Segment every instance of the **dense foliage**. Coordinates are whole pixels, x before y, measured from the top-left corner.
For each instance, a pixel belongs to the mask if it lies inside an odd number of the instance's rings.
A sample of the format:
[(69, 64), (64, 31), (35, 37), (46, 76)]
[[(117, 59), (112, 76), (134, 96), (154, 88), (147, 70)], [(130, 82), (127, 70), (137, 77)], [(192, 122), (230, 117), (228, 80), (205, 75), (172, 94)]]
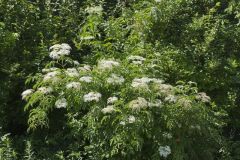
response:
[(83, 1), (73, 0), (0, 0), (0, 81), (0, 159), (6, 160), (19, 159), (60, 159), (170, 159), (175, 160), (210, 159), (239, 159), (240, 138), (238, 134), (240, 130), (239, 106), (240, 92), (240, 59), (239, 55), (240, 47), (240, 2), (236, 0), (137, 0), (100, 1), (88, 0)]

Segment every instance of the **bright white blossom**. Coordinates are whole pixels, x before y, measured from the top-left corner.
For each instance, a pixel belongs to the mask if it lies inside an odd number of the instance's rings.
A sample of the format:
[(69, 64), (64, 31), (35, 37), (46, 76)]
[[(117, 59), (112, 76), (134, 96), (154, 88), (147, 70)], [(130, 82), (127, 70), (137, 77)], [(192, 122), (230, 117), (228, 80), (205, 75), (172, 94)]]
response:
[(93, 36), (84, 36), (80, 38), (82, 39), (80, 40), (91, 40), (96, 38)]
[(69, 44), (65, 43), (62, 43), (61, 46), (62, 49), (67, 50), (71, 50), (72, 49)]
[(115, 67), (120, 66), (120, 63), (112, 60), (102, 60), (98, 61), (98, 69), (103, 70), (110, 70), (114, 68)]
[(84, 76), (79, 79), (81, 80), (79, 81), (88, 83), (92, 82), (93, 78), (90, 76)]
[(66, 99), (64, 98), (60, 98), (62, 99), (58, 99), (55, 103), (56, 108), (66, 108), (68, 104)]
[(128, 123), (134, 123), (136, 120), (136, 118), (132, 115), (131, 114), (128, 118)]
[(89, 93), (85, 95), (84, 94), (83, 100), (84, 98), (84, 102), (89, 102), (94, 101), (98, 102), (100, 99), (102, 95), (99, 93), (95, 92), (91, 92)]
[(136, 56), (132, 55), (133, 56), (129, 56), (127, 59), (132, 63), (138, 65), (138, 64), (142, 64), (146, 59), (140, 56)]
[(184, 107), (190, 107), (192, 102), (190, 102), (192, 101), (188, 99), (183, 97), (183, 98), (178, 99), (178, 104)]
[(78, 82), (70, 82), (72, 83), (68, 83), (66, 86), (67, 89), (80, 89), (81, 88), (81, 84)]
[(115, 74), (110, 74), (112, 75), (108, 78), (107, 79), (107, 83), (112, 84), (120, 85), (120, 84), (124, 83), (125, 79), (121, 76), (119, 76)]
[(167, 98), (166, 96), (164, 100), (167, 102), (171, 103), (175, 103), (177, 101), (177, 97), (173, 95), (168, 95)]
[(124, 126), (125, 124), (126, 126), (126, 122), (124, 121), (120, 121), (120, 123), (119, 124)]
[(77, 61), (73, 61), (73, 64), (77, 66), (81, 64)]
[(107, 100), (107, 104), (113, 104), (118, 101), (118, 98), (116, 97), (109, 97)]
[(21, 97), (22, 95), (22, 99), (27, 99), (25, 98), (29, 96), (35, 91), (32, 89), (29, 89), (25, 90), (23, 93), (22, 91)]
[(60, 68), (52, 67), (52, 68), (48, 68), (42, 69), (42, 72), (45, 73), (56, 71)]
[(113, 106), (111, 105), (110, 105), (106, 107), (101, 110), (101, 112), (105, 114), (109, 113), (113, 113), (115, 110)]
[(49, 55), (52, 59), (56, 60), (62, 57), (63, 56), (70, 55), (70, 52), (71, 48), (68, 44), (64, 43), (62, 44), (56, 44), (51, 47), (50, 48), (49, 50), (51, 51)]
[(160, 146), (159, 148), (159, 152), (160, 156), (161, 156), (165, 158), (167, 158), (171, 153), (171, 148), (168, 146)]
[(78, 77), (79, 75), (79, 71), (78, 73), (77, 69), (73, 68), (69, 68), (66, 70), (66, 74), (70, 77)]
[(52, 87), (41, 87), (36, 90), (40, 92), (43, 94), (48, 94), (52, 92), (53, 92), (53, 91)]
[(140, 89), (148, 89), (148, 83), (147, 79), (143, 78), (136, 78), (134, 79), (133, 80), (131, 85), (133, 88)]
[(78, 70), (82, 72), (86, 72), (91, 71), (91, 66), (89, 65), (85, 65), (81, 67), (78, 67)]
[(173, 86), (168, 84), (163, 84), (159, 83), (155, 85), (155, 89), (159, 91), (161, 94), (165, 95), (165, 96), (170, 94), (174, 94), (174, 90)]
[(88, 13), (91, 14), (101, 14), (103, 10), (102, 6), (96, 6), (92, 7), (88, 7), (84, 10)]
[(145, 98), (139, 97), (135, 100), (132, 100), (129, 104), (129, 108), (131, 108), (133, 110), (138, 110), (139, 112), (140, 109), (147, 108), (148, 107), (148, 103)]
[(210, 100), (212, 99), (208, 96), (207, 95), (205, 92), (201, 92), (197, 94), (199, 95), (196, 96), (196, 99), (200, 100), (205, 103), (212, 101)]
[(43, 81), (54, 80), (56, 77), (57, 79), (58, 74), (59, 76), (59, 71), (53, 71), (51, 72), (50, 72), (45, 75), (44, 76)]
[(172, 138), (172, 134), (170, 133), (164, 132), (163, 134), (163, 138), (164, 137), (168, 139), (171, 139)]

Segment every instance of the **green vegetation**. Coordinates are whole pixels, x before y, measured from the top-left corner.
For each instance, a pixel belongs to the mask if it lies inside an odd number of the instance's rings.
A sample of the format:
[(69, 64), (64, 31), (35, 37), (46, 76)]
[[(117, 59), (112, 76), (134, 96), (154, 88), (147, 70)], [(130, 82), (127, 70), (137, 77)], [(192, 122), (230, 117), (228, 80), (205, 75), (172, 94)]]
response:
[(85, 159), (102, 160), (109, 159), (118, 160), (122, 159), (137, 160), (216, 160), (236, 160), (240, 159), (239, 149), (240, 145), (240, 55), (240, 2), (236, 0), (122, 0), (104, 0), (100, 1), (88, 0), (83, 1), (75, 0), (0, 0), (0, 151), (0, 160), (72, 160)]

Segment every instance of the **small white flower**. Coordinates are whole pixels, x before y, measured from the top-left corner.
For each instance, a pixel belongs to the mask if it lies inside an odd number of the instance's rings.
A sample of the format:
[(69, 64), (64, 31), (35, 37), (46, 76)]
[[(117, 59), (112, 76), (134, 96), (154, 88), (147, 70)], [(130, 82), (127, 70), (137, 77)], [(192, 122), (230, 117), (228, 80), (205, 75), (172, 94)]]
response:
[(163, 102), (159, 99), (154, 100), (156, 101), (150, 102), (149, 101), (148, 106), (151, 107), (161, 107), (162, 103)]
[(58, 54), (61, 56), (66, 55), (70, 55), (70, 50), (67, 50), (63, 49), (59, 51), (58, 50)]
[(134, 64), (138, 65), (139, 63), (139, 65), (143, 63), (146, 59), (140, 56), (136, 56), (132, 55), (133, 56), (129, 56), (127, 59)]
[(48, 68), (42, 69), (42, 72), (45, 73), (56, 71), (59, 69), (55, 67), (51, 67), (53, 68)]
[(171, 139), (172, 138), (172, 134), (170, 133), (164, 132), (163, 134), (163, 138), (164, 137), (168, 139)]
[(99, 93), (95, 92), (91, 92), (89, 93), (85, 95), (84, 94), (83, 100), (84, 98), (84, 102), (89, 102), (94, 101), (98, 102), (100, 99), (102, 95)]
[(148, 107), (148, 103), (145, 98), (139, 97), (135, 100), (132, 100), (129, 104), (129, 108), (133, 109), (131, 110), (135, 110), (139, 111), (140, 109), (147, 108)]
[(66, 70), (66, 74), (70, 77), (78, 77), (79, 75), (78, 71), (74, 68), (69, 68)]
[(200, 100), (205, 103), (212, 101), (210, 100), (212, 99), (208, 96), (207, 95), (205, 92), (201, 92), (197, 94), (199, 95), (196, 96), (196, 99)]
[(165, 99), (166, 102), (175, 103), (177, 101), (177, 97), (173, 95), (168, 95)]
[(132, 115), (131, 114), (128, 118), (128, 123), (134, 123), (136, 120), (136, 118)]
[(174, 89), (172, 85), (157, 83), (155, 83), (155, 89), (158, 90), (161, 94), (165, 95), (165, 96), (170, 94), (174, 94)]
[(122, 121), (118, 124), (122, 125), (126, 125), (126, 122), (124, 121)]
[(85, 36), (80, 38), (82, 39), (80, 40), (91, 40), (96, 38), (93, 36)]
[(61, 46), (61, 48), (67, 50), (71, 50), (72, 49), (69, 44), (65, 43), (62, 43)]
[(40, 89), (39, 87), (37, 91), (41, 92), (43, 94), (48, 94), (54, 91), (53, 90), (51, 87), (40, 87)]
[(146, 82), (146, 79), (136, 78), (134, 79), (133, 80), (131, 85), (133, 88), (140, 89), (148, 89), (148, 82)]
[(67, 89), (80, 89), (81, 88), (81, 84), (78, 82), (70, 82), (72, 83), (68, 83), (66, 86)]
[(192, 101), (188, 99), (183, 97), (182, 99), (181, 97), (178, 101), (178, 104), (182, 106), (183, 107), (190, 107), (192, 102), (190, 102)]
[(73, 64), (77, 66), (81, 64), (77, 61), (73, 61)]
[(59, 45), (61, 44), (56, 44), (51, 47), (50, 48), (49, 50), (51, 51), (49, 55), (52, 59), (56, 60), (62, 57), (63, 56), (70, 55), (70, 52), (71, 48), (68, 44), (64, 43), (63, 44)]
[(101, 14), (103, 10), (102, 6), (96, 6), (92, 7), (88, 7), (84, 10), (88, 13), (91, 14)]
[(107, 83), (112, 84), (120, 85), (120, 84), (124, 83), (125, 79), (121, 76), (119, 76), (115, 74), (110, 74), (112, 75), (108, 78), (107, 79)]
[(106, 107), (101, 110), (101, 111), (103, 114), (112, 113), (115, 111), (114, 107), (111, 105), (110, 105)]
[(159, 3), (160, 2), (162, 1), (160, 0), (155, 0), (155, 2)]
[(57, 50), (61, 48), (61, 45), (60, 44), (56, 44), (52, 46), (48, 49), (51, 50)]
[(29, 96), (35, 91), (32, 89), (29, 89), (25, 90), (23, 93), (22, 91), (21, 97), (22, 95), (22, 99), (27, 99), (25, 98)]
[(107, 104), (113, 104), (118, 101), (118, 98), (116, 97), (109, 97), (107, 100)]
[(161, 156), (165, 158), (167, 158), (171, 153), (171, 148), (168, 146), (160, 146), (159, 148), (159, 152), (160, 156)]
[(82, 67), (78, 67), (78, 70), (82, 72), (86, 72), (91, 71), (91, 66), (89, 65), (85, 65)]
[(59, 74), (59, 72), (57, 71), (53, 71), (51, 72), (50, 72), (45, 75), (44, 76), (43, 81), (53, 80), (53, 78), (56, 78)]
[(79, 81), (88, 83), (92, 82), (93, 78), (89, 76), (84, 76), (79, 79), (81, 80)]
[(56, 108), (66, 108), (68, 104), (66, 99), (64, 98), (60, 98), (62, 99), (58, 99), (55, 103)]
[(115, 67), (120, 66), (119, 62), (118, 62), (111, 60), (100, 60), (98, 63), (98, 69), (103, 70), (110, 70), (114, 68)]

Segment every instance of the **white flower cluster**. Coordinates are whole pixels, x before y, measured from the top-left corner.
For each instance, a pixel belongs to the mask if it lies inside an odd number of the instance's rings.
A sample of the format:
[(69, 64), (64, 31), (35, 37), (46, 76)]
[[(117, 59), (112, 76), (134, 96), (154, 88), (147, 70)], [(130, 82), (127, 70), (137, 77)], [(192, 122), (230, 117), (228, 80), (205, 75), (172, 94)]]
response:
[(115, 67), (120, 66), (120, 63), (112, 60), (100, 60), (98, 63), (98, 69), (103, 70), (110, 70), (114, 68)]
[(167, 98), (166, 96), (164, 100), (167, 102), (171, 103), (175, 103), (177, 101), (177, 97), (173, 95), (168, 95)]
[(145, 98), (139, 97), (135, 100), (132, 100), (129, 104), (129, 108), (133, 109), (131, 110), (135, 110), (139, 111), (141, 109), (147, 108), (148, 107), (148, 103)]
[(83, 65), (85, 66), (78, 67), (78, 70), (81, 72), (87, 72), (91, 71), (91, 66), (89, 65)]
[(163, 138), (164, 137), (168, 139), (171, 139), (172, 138), (172, 134), (170, 133), (164, 132), (163, 134)]
[(49, 87), (41, 87), (37, 89), (37, 91), (43, 94), (49, 94), (53, 92), (53, 88)]
[(190, 107), (192, 102), (190, 102), (192, 101), (184, 97), (179, 99), (178, 100), (178, 104), (182, 106), (183, 107)]
[(112, 84), (120, 85), (120, 84), (124, 83), (125, 79), (121, 76), (119, 76), (115, 74), (110, 74), (112, 75), (108, 78), (107, 79), (107, 83)]
[(128, 123), (134, 123), (136, 120), (136, 118), (132, 115), (131, 114), (128, 118)]
[(50, 81), (48, 80), (54, 81), (58, 80), (57, 76), (61, 73), (58, 71), (54, 71), (50, 72), (45, 75), (44, 74), (43, 81)]
[(84, 76), (79, 79), (81, 80), (79, 81), (88, 83), (92, 82), (93, 78), (90, 76)]
[(155, 87), (156, 91), (157, 90), (162, 94), (166, 96), (167, 95), (173, 95), (174, 93), (174, 89), (172, 85), (166, 84), (156, 84)]
[(70, 55), (70, 52), (71, 48), (68, 44), (64, 43), (62, 44), (56, 44), (51, 47), (50, 48), (49, 50), (51, 51), (49, 56), (53, 59), (56, 60), (62, 57), (63, 56)]
[(107, 100), (107, 104), (113, 104), (117, 102), (118, 100), (118, 98), (114, 96), (115, 97), (109, 97)]
[(62, 99), (58, 99), (55, 103), (56, 108), (66, 108), (68, 104), (66, 99), (64, 98), (60, 98)]
[(82, 39), (80, 40), (91, 40), (96, 38), (93, 36), (84, 36), (80, 38)]
[(24, 93), (23, 91), (21, 95), (23, 100), (24, 100), (34, 92), (34, 90), (32, 89), (28, 89), (24, 91)]
[(79, 75), (79, 71), (78, 73), (77, 69), (73, 68), (67, 68), (66, 73), (69, 77), (78, 77)]
[(108, 105), (108, 106), (102, 109), (101, 111), (103, 114), (112, 113), (115, 111), (115, 110), (113, 105)]
[(171, 148), (168, 146), (160, 146), (159, 148), (159, 152), (160, 156), (161, 156), (165, 158), (167, 158), (171, 153)]
[(67, 89), (80, 89), (81, 88), (81, 84), (78, 82), (70, 82), (72, 83), (68, 83), (66, 86)]
[(139, 65), (143, 64), (143, 63), (146, 59), (140, 56), (136, 56), (132, 55), (133, 56), (130, 56), (127, 58), (130, 62), (134, 64)]
[(101, 14), (103, 10), (102, 6), (95, 6), (93, 7), (87, 7), (85, 10), (86, 12), (90, 14), (95, 14), (93, 13), (97, 14)]
[(144, 77), (140, 78), (134, 78), (131, 85), (133, 88), (140, 89), (148, 89), (148, 84), (151, 82), (158, 84), (164, 83), (162, 82), (164, 81), (159, 79), (153, 78)]
[(98, 102), (100, 99), (102, 95), (99, 93), (95, 92), (91, 92), (89, 93), (85, 95), (84, 94), (83, 100), (84, 98), (84, 102), (89, 102), (94, 101)]
[(81, 64), (79, 62), (75, 60), (74, 62), (73, 60), (73, 64), (76, 66), (79, 66)]
[(196, 96), (196, 99), (200, 100), (205, 103), (212, 101), (210, 100), (212, 99), (208, 96), (207, 95), (205, 92), (201, 92), (197, 94), (199, 95)]
[(48, 68), (42, 69), (42, 72), (45, 73), (56, 71), (59, 69), (55, 67), (51, 67), (53, 68)]

